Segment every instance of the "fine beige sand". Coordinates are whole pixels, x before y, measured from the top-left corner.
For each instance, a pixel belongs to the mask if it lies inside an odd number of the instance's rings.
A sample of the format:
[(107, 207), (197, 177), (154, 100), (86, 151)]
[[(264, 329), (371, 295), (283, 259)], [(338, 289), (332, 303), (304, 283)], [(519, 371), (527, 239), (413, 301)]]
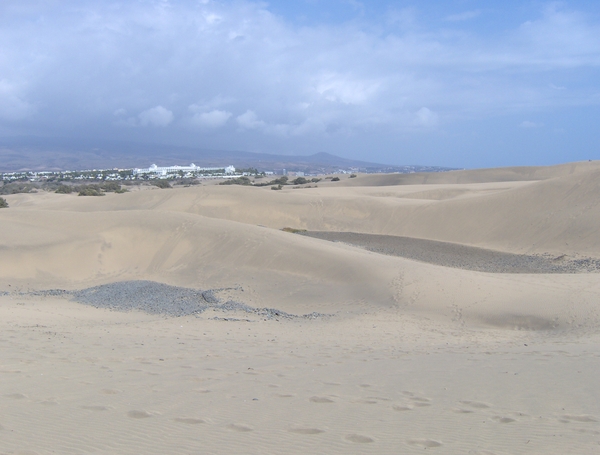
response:
[[(142, 454), (420, 453), (427, 451), (456, 454), (597, 453), (600, 449), (600, 274), (579, 269), (572, 273), (497, 273), (453, 267), (432, 249), (424, 261), (369, 251), (353, 245), (281, 231), (285, 227), (314, 231), (347, 232), (416, 239), (412, 250), (426, 248), (427, 240), (455, 245), (457, 251), (536, 256), (564, 261), (600, 260), (600, 162), (583, 162), (551, 167), (491, 169), (432, 174), (343, 176), (340, 182), (319, 181), (318, 188), (257, 188), (208, 184), (171, 190), (154, 189), (95, 198), (43, 193), (6, 196), (11, 207), (0, 211), (0, 454)], [(214, 292), (217, 298), (301, 316), (315, 312), (321, 316), (292, 318), (216, 308), (185, 317), (105, 310), (77, 303), (66, 295), (38, 292), (51, 289), (75, 290), (128, 280), (146, 280)]]

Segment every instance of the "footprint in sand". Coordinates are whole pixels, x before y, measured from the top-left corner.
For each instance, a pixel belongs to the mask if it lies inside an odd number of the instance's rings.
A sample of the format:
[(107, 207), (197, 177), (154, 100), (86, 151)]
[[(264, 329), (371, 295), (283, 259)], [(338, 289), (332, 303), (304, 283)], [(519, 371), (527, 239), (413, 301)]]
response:
[(180, 423), (191, 424), (189, 425), (201, 424), (206, 423), (206, 421), (202, 419), (196, 418), (185, 418), (181, 417), (183, 418), (176, 418), (173, 420)]
[(106, 406), (94, 405), (85, 405), (80, 407), (83, 409), (94, 411), (106, 411), (113, 408), (111, 408)]
[(390, 398), (377, 396), (368, 396), (367, 399), (375, 400), (380, 401), (388, 401), (386, 402), (393, 401)]
[(307, 435), (313, 435), (323, 433), (326, 431), (320, 429), (314, 428), (306, 428), (300, 427), (302, 428), (292, 428), (287, 431), (298, 434)]
[(492, 419), (501, 423), (511, 423), (516, 421), (517, 420), (509, 417), (495, 416), (491, 418)]
[(414, 406), (419, 407), (424, 407), (431, 406), (430, 400), (429, 398), (419, 397), (412, 397), (411, 400), (412, 401)]
[(109, 395), (113, 394), (117, 394), (122, 393), (122, 390), (116, 389), (103, 389), (102, 388), (101, 393), (105, 394), (109, 394)]
[(314, 403), (334, 403), (334, 401), (326, 397), (322, 397), (314, 396), (308, 400)]
[(374, 439), (370, 438), (370, 437), (358, 434), (350, 434), (345, 437), (346, 440), (355, 443), (373, 443)]
[(474, 411), (472, 410), (464, 409), (460, 408), (456, 408), (452, 410), (454, 413), (461, 414), (467, 414), (474, 413)]
[(7, 398), (18, 399), (24, 399), (28, 398), (28, 396), (24, 394), (20, 393), (12, 393), (14, 394), (10, 394), (6, 395)]
[(409, 445), (418, 446), (425, 448), (432, 448), (439, 447), (443, 445), (442, 442), (434, 440), (428, 439), (411, 439), (406, 441)]
[(228, 424), (226, 428), (233, 431), (240, 432), (249, 432), (253, 431), (253, 428), (247, 425), (243, 424)]
[(584, 429), (575, 429), (573, 430), (579, 433), (596, 435), (600, 435), (600, 431)]
[(142, 410), (132, 410), (127, 413), (127, 415), (131, 418), (138, 419), (142, 419), (152, 417), (152, 414), (146, 411)]
[(569, 421), (584, 422), (598, 422), (598, 421), (594, 416), (586, 415), (564, 415), (560, 421), (564, 423), (571, 422)]
[(378, 402), (377, 400), (371, 399), (359, 399), (354, 401), (355, 403), (366, 404), (377, 404)]
[(461, 401), (459, 402), (465, 405), (478, 409), (486, 409), (491, 407), (491, 405), (483, 402), (473, 401)]
[(392, 407), (395, 411), (410, 411), (414, 408), (412, 406), (404, 405), (396, 405)]

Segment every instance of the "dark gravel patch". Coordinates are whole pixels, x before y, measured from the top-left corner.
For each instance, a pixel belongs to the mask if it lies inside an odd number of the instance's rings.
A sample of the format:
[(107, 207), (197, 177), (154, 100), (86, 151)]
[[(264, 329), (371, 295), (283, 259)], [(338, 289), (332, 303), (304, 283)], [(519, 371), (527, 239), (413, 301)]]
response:
[(373, 252), (406, 258), (433, 264), (470, 270), (492, 273), (529, 273), (534, 274), (563, 273), (581, 273), (600, 272), (600, 260), (592, 258), (569, 258), (565, 256), (555, 257), (547, 255), (530, 255), (506, 253), (486, 249), (443, 242), (406, 237), (345, 232), (306, 231), (298, 234), (330, 241), (341, 242), (366, 249)]
[(200, 290), (196, 289), (172, 286), (166, 284), (150, 281), (123, 281), (97, 286), (75, 291), (69, 291), (57, 289), (27, 292), (22, 294), (36, 296), (66, 296), (79, 303), (99, 308), (105, 308), (117, 311), (126, 311), (138, 310), (151, 314), (178, 317), (199, 314), (209, 309), (230, 312), (240, 311), (258, 316), (264, 319), (290, 319), (299, 318), (312, 319), (331, 315), (316, 313), (304, 315), (293, 315), (277, 309), (251, 307), (243, 303), (230, 300), (223, 303), (215, 294), (226, 289)]

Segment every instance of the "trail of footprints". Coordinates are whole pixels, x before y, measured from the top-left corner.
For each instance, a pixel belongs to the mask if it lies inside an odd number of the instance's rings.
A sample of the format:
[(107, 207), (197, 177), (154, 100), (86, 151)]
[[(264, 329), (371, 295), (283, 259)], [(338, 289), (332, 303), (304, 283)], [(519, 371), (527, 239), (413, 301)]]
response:
[[(389, 409), (399, 412), (417, 412), (433, 405), (432, 399), (410, 391), (402, 391), (400, 400), (393, 400), (387, 397), (376, 396), (372, 395), (356, 399), (346, 399), (353, 403), (360, 405), (370, 405), (385, 404)], [(488, 419), (499, 424), (510, 424), (532, 417), (523, 413), (515, 412), (510, 412), (506, 415), (497, 415), (492, 404), (480, 401), (468, 400), (461, 400), (449, 411), (459, 414), (467, 415), (481, 412)], [(576, 423), (584, 426), (588, 424), (597, 424), (599, 420), (596, 416), (581, 414), (565, 414), (558, 416), (554, 416), (555, 421), (565, 424)], [(309, 425), (291, 425), (286, 431), (290, 433), (308, 437), (315, 437), (328, 431)], [(444, 446), (443, 442), (435, 439), (425, 438), (412, 438), (404, 440), (407, 445), (425, 449), (432, 449)], [(325, 406), (347, 400), (337, 395), (313, 395), (305, 399), (316, 406)], [(193, 416), (180, 416), (168, 419), (178, 424), (193, 426), (213, 423), (210, 419)], [(160, 412), (141, 409), (133, 409), (124, 413), (129, 419), (139, 420), (162, 417)], [(368, 435), (356, 433), (340, 435), (344, 441), (354, 444), (364, 444), (375, 443), (376, 439)], [(46, 404), (60, 405), (56, 400), (34, 400), (22, 393), (16, 392), (3, 395), (5, 399), (20, 400)], [(222, 426), (227, 430), (238, 433), (249, 433), (255, 430), (254, 426), (244, 423), (232, 422)], [(79, 408), (92, 412), (116, 412), (115, 406), (96, 404), (80, 405)], [(595, 425), (587, 428), (575, 427), (573, 431), (584, 433), (600, 434)], [(105, 388), (98, 391), (103, 395), (115, 395), (124, 392), (118, 389)], [(272, 396), (283, 399), (297, 397), (293, 394), (279, 393), (273, 393)], [(357, 384), (361, 389), (366, 390), (372, 387), (368, 384)], [(199, 393), (211, 393), (209, 389), (195, 389)], [(340, 386), (340, 383), (322, 383), (331, 386)], [(280, 388), (278, 384), (269, 384), (270, 388)]]

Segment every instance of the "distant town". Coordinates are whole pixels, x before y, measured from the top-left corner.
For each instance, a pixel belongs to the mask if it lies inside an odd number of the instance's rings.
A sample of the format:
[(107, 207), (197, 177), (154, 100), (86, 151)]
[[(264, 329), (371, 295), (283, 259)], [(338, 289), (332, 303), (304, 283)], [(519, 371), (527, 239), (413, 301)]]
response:
[[(0, 173), (0, 180), (6, 183), (15, 182), (67, 182), (90, 181), (127, 181), (163, 179), (167, 180), (190, 179), (236, 178), (242, 176), (263, 175), (261, 176), (278, 175), (293, 177), (316, 176), (322, 174), (299, 171), (289, 171), (285, 169), (275, 169), (271, 171), (260, 171), (255, 168), (236, 168), (231, 165), (219, 167), (202, 167), (191, 164), (187, 166), (176, 165), (160, 167), (154, 164), (147, 168), (115, 169), (64, 170), (50, 171), (35, 171), (31, 170), (7, 172)], [(366, 171), (357, 167), (351, 167), (344, 169), (338, 169), (326, 174), (351, 174)], [(404, 166), (402, 170), (394, 169), (398, 173), (412, 173), (427, 170), (420, 166)], [(438, 169), (432, 167), (432, 172)]]

